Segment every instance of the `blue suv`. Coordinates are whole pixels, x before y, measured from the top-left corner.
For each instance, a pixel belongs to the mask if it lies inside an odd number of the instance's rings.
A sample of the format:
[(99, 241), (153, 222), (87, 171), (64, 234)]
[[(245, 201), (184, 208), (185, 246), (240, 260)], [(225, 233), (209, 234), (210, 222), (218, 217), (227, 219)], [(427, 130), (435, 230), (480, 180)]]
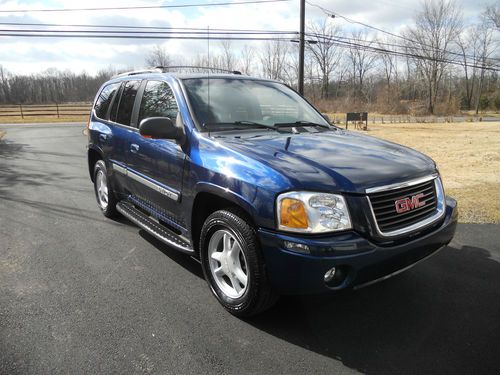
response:
[(156, 69), (122, 74), (105, 83), (97, 94), (88, 125), (88, 165), (99, 208), (107, 218), (119, 213), (169, 246), (199, 259), (206, 279), (213, 294), (228, 311), (237, 316), (251, 316), (271, 306), (280, 294), (318, 293), (362, 287), (400, 272), (435, 253), (453, 238), (457, 220), (456, 201), (445, 195), (437, 167), (431, 158), (409, 148), (333, 126), (307, 101), (288, 86), (274, 81), (249, 77), (240, 74), (170, 73)]

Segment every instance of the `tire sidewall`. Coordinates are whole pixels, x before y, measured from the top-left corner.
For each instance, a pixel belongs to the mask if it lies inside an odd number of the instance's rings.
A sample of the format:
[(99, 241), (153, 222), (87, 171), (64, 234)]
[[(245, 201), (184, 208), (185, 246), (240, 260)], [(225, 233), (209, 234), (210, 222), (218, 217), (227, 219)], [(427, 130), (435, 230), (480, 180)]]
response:
[[(252, 249), (245, 237), (236, 226), (239, 225), (228, 217), (221, 215), (211, 215), (203, 227), (201, 235), (200, 254), (204, 275), (212, 292), (223, 306), (227, 309), (235, 313), (246, 310), (255, 298), (258, 291), (258, 285), (256, 285), (256, 271), (255, 267), (259, 267), (254, 260), (255, 254), (250, 253), (256, 251), (256, 249)], [(248, 279), (247, 288), (244, 294), (238, 298), (232, 298), (227, 296), (220, 288), (217, 284), (211, 272), (208, 256), (208, 245), (213, 234), (220, 229), (224, 229), (229, 231), (239, 243), (244, 254), (247, 264), (247, 275)]]
[[(94, 190), (98, 207), (102, 211), (105, 216), (110, 216), (114, 214), (114, 197), (113, 192), (110, 186), (110, 181), (105, 162), (102, 160), (98, 160), (94, 167)], [(99, 201), (97, 189), (97, 175), (99, 171), (103, 172), (106, 178), (106, 183), (108, 190), (108, 203), (106, 208), (102, 207)]]

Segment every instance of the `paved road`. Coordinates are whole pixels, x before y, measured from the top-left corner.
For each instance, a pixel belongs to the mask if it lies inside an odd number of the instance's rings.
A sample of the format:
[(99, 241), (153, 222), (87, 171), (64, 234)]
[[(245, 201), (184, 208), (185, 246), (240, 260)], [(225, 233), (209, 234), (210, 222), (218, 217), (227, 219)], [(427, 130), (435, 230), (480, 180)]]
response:
[(227, 314), (210, 295), (198, 264), (189, 257), (176, 253), (125, 221), (110, 221), (101, 216), (96, 207), (92, 187), (88, 180), (82, 126), (60, 125), (0, 126), (8, 132), (0, 147), (0, 374), (155, 373), (161, 374), (204, 373), (234, 374), (255, 373), (341, 374), (355, 372), (371, 374), (431, 373), (468, 374), (498, 373), (500, 360), (500, 227), (491, 225), (460, 225), (455, 240), (439, 254), (409, 271), (390, 280), (356, 292), (327, 297), (284, 298), (272, 311), (251, 320), (240, 320)]

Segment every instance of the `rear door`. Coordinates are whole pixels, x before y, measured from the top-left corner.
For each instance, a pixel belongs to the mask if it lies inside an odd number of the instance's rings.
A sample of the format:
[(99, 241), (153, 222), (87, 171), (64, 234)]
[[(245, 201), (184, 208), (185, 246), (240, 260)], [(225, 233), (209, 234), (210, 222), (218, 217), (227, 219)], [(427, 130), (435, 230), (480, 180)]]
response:
[(115, 172), (115, 177), (119, 182), (120, 186), (125, 192), (129, 192), (131, 188), (130, 183), (130, 179), (126, 177), (126, 172), (129, 155), (131, 136), (137, 132), (133, 118), (133, 114), (136, 103), (137, 94), (141, 85), (141, 80), (130, 80), (132, 81), (123, 82), (120, 91), (117, 95), (110, 110), (109, 119), (109, 123), (112, 129), (112, 142), (114, 150), (110, 157), (110, 161)]
[[(163, 220), (182, 232), (185, 228), (185, 223), (180, 211), (180, 204), (182, 185), (182, 178), (185, 154), (175, 140), (160, 140), (144, 138), (137, 132), (130, 137), (130, 150), (128, 162), (129, 174), (131, 181), (132, 191), (138, 204), (152, 209), (163, 216)], [(182, 123), (174, 93), (167, 82), (150, 80), (145, 84), (137, 115), (137, 125), (145, 118), (154, 117), (168, 117), (174, 122)]]
[[(102, 151), (105, 161), (113, 166), (116, 165), (124, 166), (126, 164), (128, 145), (128, 133), (119, 127), (117, 128), (110, 119), (110, 113), (116, 112), (117, 102), (119, 101), (123, 84), (122, 82), (115, 82), (107, 85), (102, 89), (97, 98), (93, 109), (92, 120), (89, 126), (91, 142), (93, 147), (96, 147)], [(115, 188), (124, 186), (127, 182), (124, 174), (117, 174), (113, 181), (117, 183)]]

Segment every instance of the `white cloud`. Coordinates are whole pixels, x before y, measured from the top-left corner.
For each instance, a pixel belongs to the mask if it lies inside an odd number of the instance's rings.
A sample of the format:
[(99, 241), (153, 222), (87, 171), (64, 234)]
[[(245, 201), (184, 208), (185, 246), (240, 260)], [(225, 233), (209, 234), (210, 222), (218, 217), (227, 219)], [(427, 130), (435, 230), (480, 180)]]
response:
[[(64, 70), (95, 72), (100, 69), (115, 65), (118, 69), (143, 66), (145, 56), (154, 44), (162, 44), (175, 56), (189, 57), (206, 53), (207, 46), (205, 41), (172, 40), (166, 41), (157, 40), (52, 38), (36, 38), (0, 37), (0, 63), (11, 72), (19, 73), (38, 72), (53, 67)], [(257, 29), (270, 30), (297, 30), (299, 23), (299, 0), (292, 0), (288, 2), (264, 4), (251, 4), (234, 6), (166, 9), (153, 9), (81, 12), (0, 13), (0, 22), (19, 22), (73, 24), (90, 24), (160, 26), (211, 28)], [(397, 33), (408, 24), (420, 6), (420, 2), (415, 0), (382, 0), (370, 2), (363, 0), (341, 1), (337, 0), (310, 0), (310, 2), (357, 20)], [(173, 0), (148, 2), (110, 0), (105, 2), (98, 0), (88, 0), (83, 3), (64, 0), (32, 1), (0, 1), (3, 9), (21, 9), (132, 6), (177, 3)], [(466, 17), (471, 18), (479, 12), (476, 1), (468, 0), (463, 2), (462, 8)], [(306, 12), (308, 22), (326, 17), (323, 11), (308, 4)], [(346, 29), (354, 27), (340, 18), (329, 20), (340, 25)], [(182, 3), (209, 3), (217, 0), (183, 0)], [(233, 46), (237, 49), (250, 42), (233, 42)], [(3, 29), (14, 29), (14, 26), (1, 25)]]

